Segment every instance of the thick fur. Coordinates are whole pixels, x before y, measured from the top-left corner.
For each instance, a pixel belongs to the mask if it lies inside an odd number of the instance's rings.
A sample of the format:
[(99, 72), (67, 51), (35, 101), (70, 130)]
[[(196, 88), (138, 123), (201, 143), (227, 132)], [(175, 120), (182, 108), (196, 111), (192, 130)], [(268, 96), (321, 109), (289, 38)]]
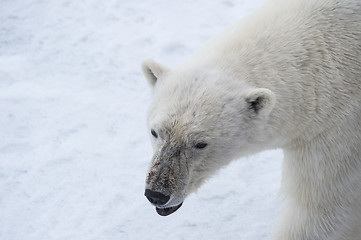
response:
[[(149, 110), (148, 126), (157, 132), (158, 136), (152, 140), (155, 153), (147, 178), (146, 188), (172, 196), (166, 207), (178, 205), (216, 171), (238, 157), (273, 148), (282, 148), (284, 152), (283, 176), (282, 189), (287, 198), (287, 206), (273, 238), (277, 240), (361, 240), (361, 1), (354, 0), (271, 0), (262, 8), (240, 22), (230, 27), (210, 41), (186, 63), (170, 70), (152, 61), (145, 61), (143, 65), (144, 72), (154, 90), (154, 100)], [(202, 150), (195, 147), (200, 142), (208, 144)]]

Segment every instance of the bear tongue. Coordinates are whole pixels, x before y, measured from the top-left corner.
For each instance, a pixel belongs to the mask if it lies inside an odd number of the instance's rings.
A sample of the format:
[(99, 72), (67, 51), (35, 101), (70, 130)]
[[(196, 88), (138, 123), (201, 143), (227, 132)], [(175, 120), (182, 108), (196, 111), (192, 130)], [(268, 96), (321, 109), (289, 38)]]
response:
[(159, 215), (163, 216), (167, 216), (173, 213), (179, 209), (182, 205), (184, 203), (179, 204), (179, 205), (167, 208), (160, 208), (156, 207), (156, 211)]

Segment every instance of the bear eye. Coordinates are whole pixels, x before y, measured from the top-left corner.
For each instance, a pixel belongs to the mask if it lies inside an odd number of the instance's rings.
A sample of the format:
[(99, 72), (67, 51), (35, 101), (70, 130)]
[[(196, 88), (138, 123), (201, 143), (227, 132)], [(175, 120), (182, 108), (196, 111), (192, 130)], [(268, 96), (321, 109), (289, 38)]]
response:
[(194, 147), (198, 149), (202, 149), (206, 147), (208, 144), (203, 142), (199, 142), (201, 143), (197, 143)]
[(151, 129), (151, 133), (156, 139), (158, 136), (158, 135), (154, 129)]

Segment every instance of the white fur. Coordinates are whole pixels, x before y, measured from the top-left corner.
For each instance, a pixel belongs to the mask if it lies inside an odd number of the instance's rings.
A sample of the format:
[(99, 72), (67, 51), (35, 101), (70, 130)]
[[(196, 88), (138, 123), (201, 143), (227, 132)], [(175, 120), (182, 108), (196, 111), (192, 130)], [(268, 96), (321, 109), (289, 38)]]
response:
[[(179, 173), (183, 163), (188, 166), (187, 176), (172, 174), (173, 189), (169, 190), (162, 186), (154, 187), (154, 182), (148, 180), (147, 187), (171, 194), (172, 204), (179, 204), (190, 193), (196, 190), (206, 178), (235, 158), (271, 148), (282, 148), (285, 154), (282, 189), (289, 203), (274, 235), (275, 240), (361, 240), (361, 2), (357, 0), (271, 0), (263, 7), (242, 21), (230, 27), (209, 42), (186, 63), (171, 70), (167, 70), (153, 62), (147, 62), (142, 66), (145, 74), (154, 87), (154, 100), (149, 112), (148, 121), (149, 128), (161, 129), (168, 125), (169, 132), (152, 142), (156, 153), (167, 143), (173, 146), (182, 146), (183, 156), (179, 161)], [(206, 141), (210, 146), (201, 151), (192, 149), (193, 141)], [(162, 159), (156, 154), (149, 170), (157, 173), (154, 163), (168, 164), (169, 159)], [(262, 99), (258, 112), (249, 110), (251, 99)], [(162, 170), (167, 181), (170, 174)]]

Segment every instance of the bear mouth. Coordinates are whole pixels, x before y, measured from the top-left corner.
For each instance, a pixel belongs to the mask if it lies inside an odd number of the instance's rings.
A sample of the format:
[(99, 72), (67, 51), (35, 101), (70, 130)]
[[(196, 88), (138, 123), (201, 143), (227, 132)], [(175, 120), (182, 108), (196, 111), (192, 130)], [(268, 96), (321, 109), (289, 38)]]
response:
[(176, 211), (182, 206), (183, 202), (179, 204), (179, 205), (171, 207), (162, 208), (156, 207), (156, 212), (161, 216), (167, 216), (175, 212)]

